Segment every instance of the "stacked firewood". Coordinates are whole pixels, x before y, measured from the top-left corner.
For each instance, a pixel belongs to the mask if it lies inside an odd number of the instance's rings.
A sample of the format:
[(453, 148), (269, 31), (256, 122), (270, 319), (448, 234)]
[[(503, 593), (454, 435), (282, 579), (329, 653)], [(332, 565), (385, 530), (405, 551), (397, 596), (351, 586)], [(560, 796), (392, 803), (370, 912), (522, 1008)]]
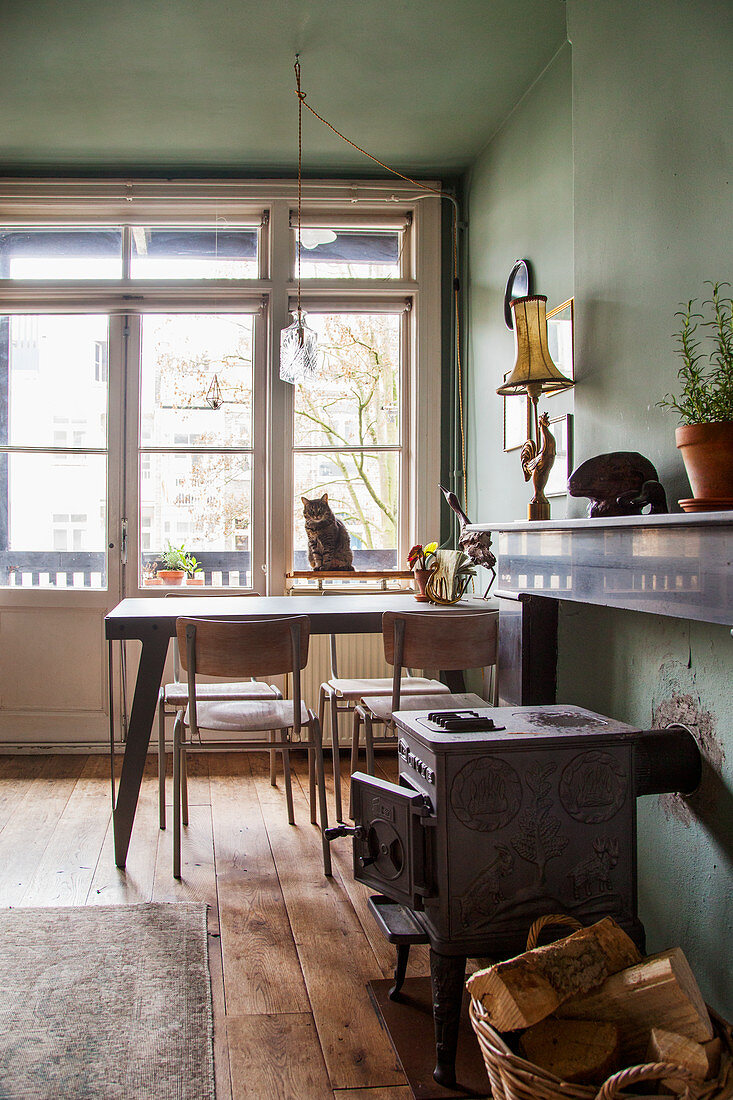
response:
[[(475, 973), (467, 984), (472, 997), (481, 1004), (486, 1019), (518, 1055), (567, 1082), (597, 1086), (621, 1068), (642, 1063), (671, 1063), (684, 1068), (701, 1085), (719, 1075), (722, 1050), (721, 1037), (716, 1037), (710, 1015), (682, 949), (676, 948), (643, 958), (630, 938), (610, 917), (566, 937)], [(670, 1076), (660, 1084), (660, 1091), (668, 1095), (685, 1093), (683, 1079)]]

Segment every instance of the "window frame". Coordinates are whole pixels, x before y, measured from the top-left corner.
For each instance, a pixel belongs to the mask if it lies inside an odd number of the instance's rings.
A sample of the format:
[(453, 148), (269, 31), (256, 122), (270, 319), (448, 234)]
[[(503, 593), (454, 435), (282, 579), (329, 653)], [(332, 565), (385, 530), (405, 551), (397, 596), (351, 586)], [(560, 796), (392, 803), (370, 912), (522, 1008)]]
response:
[[(285, 574), (292, 568), (293, 390), (278, 376), (280, 331), (290, 323), (289, 303), (296, 291), (291, 213), (298, 190), (294, 180), (230, 181), (68, 181), (0, 180), (0, 224), (9, 227), (53, 225), (72, 227), (121, 225), (128, 238), (132, 225), (192, 227), (224, 219), (233, 227), (249, 227), (259, 218), (258, 279), (152, 281), (145, 279), (47, 282), (0, 279), (0, 313), (103, 312), (110, 314), (110, 362), (117, 342), (126, 343), (124, 316), (145, 312), (239, 312), (244, 301), (261, 306), (259, 339), (255, 341), (260, 413), (255, 413), (253, 444), (261, 456), (252, 469), (253, 501), (260, 500), (262, 516), (253, 536), (253, 587), (270, 595), (283, 593)], [(403, 362), (403, 447), (398, 569), (411, 543), (436, 537), (439, 527), (440, 432), (434, 429), (441, 391), (441, 199), (400, 181), (335, 180), (303, 182), (303, 216), (351, 229), (363, 223), (378, 227), (408, 217), (400, 279), (307, 279), (301, 289), (304, 308), (315, 301), (360, 303), (381, 299), (411, 301), (412, 308), (402, 329), (407, 350)], [(123, 507), (113, 507), (124, 488), (122, 478), (138, 477), (138, 465), (130, 466), (132, 406), (127, 406), (127, 439), (114, 439), (114, 418), (109, 417), (108, 470), (109, 515), (123, 514)], [(108, 365), (109, 407), (125, 393), (129, 403), (133, 372), (128, 347), (126, 388)], [(137, 565), (139, 536), (137, 518), (128, 515), (128, 559)], [(22, 589), (24, 600), (36, 593), (67, 599), (78, 590)], [(126, 594), (152, 594), (150, 589), (137, 589), (127, 568)], [(108, 564), (109, 598), (115, 598), (111, 560)], [(254, 537), (260, 537), (259, 568), (255, 568)], [(120, 532), (109, 527), (109, 540), (117, 548)]]

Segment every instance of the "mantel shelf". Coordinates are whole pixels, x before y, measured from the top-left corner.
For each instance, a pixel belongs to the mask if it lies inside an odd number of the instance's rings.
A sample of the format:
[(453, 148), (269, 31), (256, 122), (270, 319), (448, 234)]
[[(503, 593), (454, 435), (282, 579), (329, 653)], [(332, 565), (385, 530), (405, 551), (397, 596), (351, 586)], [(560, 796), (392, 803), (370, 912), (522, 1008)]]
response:
[(658, 614), (733, 626), (733, 511), (724, 512), (541, 521), (503, 522), (470, 525), (470, 531), (490, 531), (497, 540), (497, 595), (516, 599), (525, 594)]

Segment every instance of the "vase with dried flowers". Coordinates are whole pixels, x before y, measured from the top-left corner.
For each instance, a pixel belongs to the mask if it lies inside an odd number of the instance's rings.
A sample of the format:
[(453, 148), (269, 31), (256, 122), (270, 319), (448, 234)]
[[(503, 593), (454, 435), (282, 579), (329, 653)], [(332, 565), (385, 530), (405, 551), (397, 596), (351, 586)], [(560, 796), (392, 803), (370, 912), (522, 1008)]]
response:
[(413, 572), (416, 586), (415, 599), (420, 602), (429, 602), (426, 593), (426, 585), (432, 569), (436, 561), (437, 541), (425, 545), (417, 544), (411, 548), (408, 554), (408, 566)]

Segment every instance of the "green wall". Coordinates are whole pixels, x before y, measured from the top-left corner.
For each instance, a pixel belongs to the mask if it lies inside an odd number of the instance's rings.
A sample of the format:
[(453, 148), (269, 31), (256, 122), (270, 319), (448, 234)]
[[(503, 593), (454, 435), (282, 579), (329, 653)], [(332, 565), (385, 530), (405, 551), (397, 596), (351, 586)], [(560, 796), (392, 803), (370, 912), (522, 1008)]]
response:
[[(469, 184), (471, 407), (469, 514), (481, 521), (522, 516), (527, 491), (502, 452), (493, 402), (497, 375), (512, 363), (494, 314), (502, 280), (513, 259), (525, 254), (536, 263), (538, 289), (553, 301), (574, 292), (576, 312), (575, 460), (615, 449), (638, 449), (654, 462), (673, 502), (691, 494), (674, 444), (675, 418), (654, 403), (674, 385), (677, 367), (671, 338), (680, 301), (704, 295), (703, 279), (730, 279), (731, 66), (733, 26), (727, 1), (651, 0), (567, 0), (568, 36), (572, 51), (572, 95), (563, 79), (571, 62), (562, 52), (476, 162)], [(646, 797), (639, 802), (639, 895), (650, 950), (682, 944), (707, 998), (724, 1014), (733, 1014), (733, 976), (730, 965), (733, 924), (733, 731), (730, 726), (733, 643), (728, 628), (564, 603), (560, 613), (558, 697), (645, 727), (683, 719), (698, 737), (706, 763), (703, 787), (692, 799)], [(573, 184), (569, 210), (563, 206), (566, 237), (558, 243), (558, 195), (551, 189), (539, 199), (540, 181), (564, 177)], [(528, 196), (543, 202), (544, 214), (528, 239), (526, 223), (516, 218)], [(569, 117), (572, 105), (572, 140), (550, 141), (542, 116), (560, 130), (560, 119)], [(570, 501), (570, 515), (583, 515), (584, 501)], [(517, 175), (521, 163), (535, 170)]]
[[(469, 300), (469, 338), (467, 366), (468, 517), (483, 521), (523, 518), (530, 495), (524, 484), (518, 450), (503, 452), (503, 401), (495, 392), (514, 362), (514, 339), (504, 320), (503, 301), (506, 280), (517, 258), (530, 258), (534, 291), (548, 296), (548, 310), (573, 296), (571, 53), (567, 42), (513, 111), (506, 123), (473, 165), (467, 184)], [(553, 417), (569, 410), (573, 399), (563, 395), (548, 402)], [(526, 398), (510, 398), (511, 403), (525, 402)]]

